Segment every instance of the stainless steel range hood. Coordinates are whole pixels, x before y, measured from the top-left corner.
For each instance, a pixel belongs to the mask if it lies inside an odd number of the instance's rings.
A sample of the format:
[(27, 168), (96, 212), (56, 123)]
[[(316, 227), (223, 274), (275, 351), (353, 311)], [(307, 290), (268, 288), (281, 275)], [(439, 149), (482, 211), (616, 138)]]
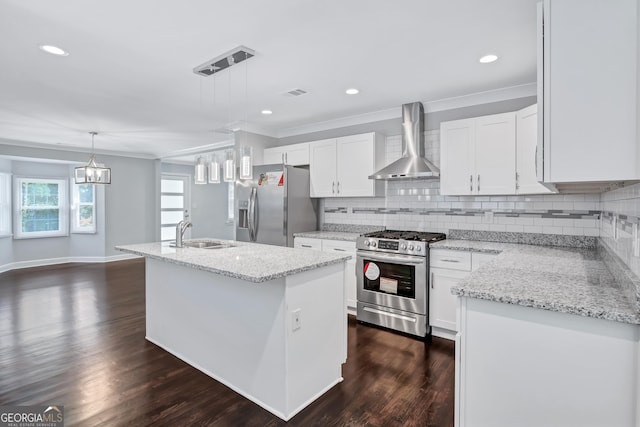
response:
[(402, 105), (402, 127), (403, 156), (387, 166), (368, 177), (369, 179), (384, 180), (410, 179), (423, 178), (421, 179), (438, 178), (440, 175), (440, 171), (435, 165), (424, 157), (424, 109), (422, 103), (417, 102)]

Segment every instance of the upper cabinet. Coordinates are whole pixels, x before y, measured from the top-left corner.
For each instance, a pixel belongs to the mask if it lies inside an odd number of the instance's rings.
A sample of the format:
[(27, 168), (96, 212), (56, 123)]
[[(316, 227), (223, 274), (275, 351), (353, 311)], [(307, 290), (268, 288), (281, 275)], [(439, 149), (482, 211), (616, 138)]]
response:
[(500, 114), (446, 122), (441, 123), (441, 170), (440, 193), (448, 195), (477, 195), (500, 194), (515, 194), (516, 173), (515, 169), (516, 149), (516, 113), (504, 113)]
[(311, 197), (369, 197), (381, 195), (384, 189), (384, 182), (368, 179), (368, 177), (383, 166), (384, 140), (381, 135), (373, 133), (362, 134), (311, 142), (309, 144), (310, 193)]
[(537, 105), (533, 105), (520, 111), (472, 118), (441, 123), (441, 178), (440, 193), (444, 195), (493, 195), (540, 194), (552, 192), (537, 181), (536, 171), (537, 117)]
[(300, 144), (295, 144), (270, 148), (264, 149), (263, 160), (263, 164), (275, 164), (280, 163), (294, 166), (309, 165), (309, 143), (298, 143)]
[(640, 46), (640, 33), (638, 29), (639, 13), (637, 0), (594, 1), (574, 0), (546, 0), (538, 7), (538, 104), (542, 107), (538, 118), (540, 129), (538, 147), (538, 178), (549, 183), (629, 180), (640, 179), (640, 153), (638, 135), (638, 101), (640, 97), (640, 76), (638, 65), (638, 50)]
[(536, 171), (536, 157), (538, 121), (537, 104), (535, 104), (516, 112), (516, 194), (539, 194), (552, 193), (552, 191), (538, 182)]

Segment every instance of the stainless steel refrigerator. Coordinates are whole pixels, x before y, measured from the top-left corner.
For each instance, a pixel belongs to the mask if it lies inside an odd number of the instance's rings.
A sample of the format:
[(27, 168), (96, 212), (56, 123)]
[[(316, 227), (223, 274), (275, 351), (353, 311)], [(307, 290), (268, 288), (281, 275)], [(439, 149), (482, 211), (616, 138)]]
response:
[(309, 198), (309, 170), (281, 164), (274, 165), (263, 165), (253, 167), (253, 180), (237, 180), (235, 187), (235, 210), (236, 240), (259, 243), (293, 247), (293, 233), (317, 230), (317, 200)]

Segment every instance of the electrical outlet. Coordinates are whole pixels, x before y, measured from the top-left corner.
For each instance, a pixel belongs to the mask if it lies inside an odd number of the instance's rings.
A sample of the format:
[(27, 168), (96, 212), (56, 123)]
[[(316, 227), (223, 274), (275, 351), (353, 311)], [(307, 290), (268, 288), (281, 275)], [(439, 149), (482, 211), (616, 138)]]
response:
[(494, 212), (492, 211), (485, 211), (484, 216), (484, 222), (487, 223), (493, 223), (494, 217)]
[(301, 326), (301, 309), (297, 309), (292, 312), (292, 331), (300, 330)]

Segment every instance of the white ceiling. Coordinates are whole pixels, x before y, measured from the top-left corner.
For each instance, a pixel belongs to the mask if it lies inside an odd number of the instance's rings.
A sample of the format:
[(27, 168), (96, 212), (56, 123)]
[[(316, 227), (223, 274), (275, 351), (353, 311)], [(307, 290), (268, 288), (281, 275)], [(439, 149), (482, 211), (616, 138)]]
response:
[[(118, 151), (158, 157), (228, 140), (229, 135), (217, 130), (237, 127), (277, 137), (294, 133), (308, 125), (395, 108), (406, 102), (427, 102), (536, 82), (536, 0), (232, 0), (109, 0), (4, 0), (0, 1), (0, 139), (87, 149), (90, 144), (89, 131), (97, 131), (96, 151)], [(200, 77), (191, 69), (242, 44), (256, 51), (256, 56), (212, 77)], [(68, 57), (56, 57), (37, 49), (42, 44), (56, 45), (70, 52)], [(501, 56), (494, 64), (479, 64), (478, 57), (491, 52)], [(310, 93), (299, 97), (286, 97), (282, 93), (299, 87)], [(343, 92), (351, 86), (360, 89), (360, 95), (348, 96)], [(265, 107), (275, 112), (269, 117), (259, 113)]]

